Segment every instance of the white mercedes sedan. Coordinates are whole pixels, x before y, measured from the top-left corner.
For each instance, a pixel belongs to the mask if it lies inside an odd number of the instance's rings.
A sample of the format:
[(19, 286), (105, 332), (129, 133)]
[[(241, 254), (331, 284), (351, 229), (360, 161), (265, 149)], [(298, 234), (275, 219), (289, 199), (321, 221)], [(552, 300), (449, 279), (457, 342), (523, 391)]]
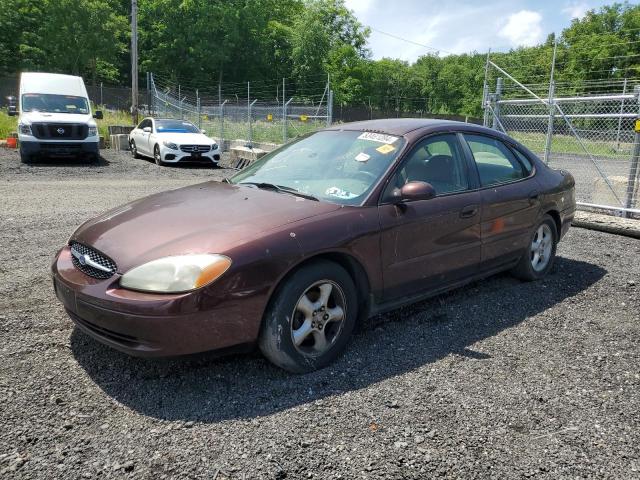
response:
[(158, 166), (167, 163), (190, 162), (205, 162), (217, 165), (221, 157), (221, 150), (215, 141), (207, 136), (191, 122), (178, 119), (165, 119), (148, 117), (142, 120), (138, 126), (132, 130), (129, 136), (130, 152), (135, 159), (144, 156), (153, 158)]

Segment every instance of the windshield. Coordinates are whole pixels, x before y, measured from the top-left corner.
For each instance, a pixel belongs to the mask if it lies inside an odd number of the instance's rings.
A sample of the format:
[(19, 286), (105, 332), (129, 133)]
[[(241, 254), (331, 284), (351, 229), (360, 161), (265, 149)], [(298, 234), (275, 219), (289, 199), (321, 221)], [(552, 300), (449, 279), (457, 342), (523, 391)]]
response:
[(22, 95), (22, 112), (33, 112), (37, 111), (42, 112), (80, 114), (89, 114), (89, 107), (87, 99), (83, 97), (62, 95), (30, 93)]
[(358, 131), (320, 131), (286, 145), (272, 152), (234, 176), (229, 181), (234, 184), (250, 183), (257, 184), (270, 184), (299, 191), (317, 198), (335, 203), (350, 205), (359, 205), (395, 159), (405, 142), (403, 138), (389, 135)]
[(156, 120), (156, 131), (159, 133), (200, 133), (200, 131), (195, 125), (190, 122), (182, 120)]

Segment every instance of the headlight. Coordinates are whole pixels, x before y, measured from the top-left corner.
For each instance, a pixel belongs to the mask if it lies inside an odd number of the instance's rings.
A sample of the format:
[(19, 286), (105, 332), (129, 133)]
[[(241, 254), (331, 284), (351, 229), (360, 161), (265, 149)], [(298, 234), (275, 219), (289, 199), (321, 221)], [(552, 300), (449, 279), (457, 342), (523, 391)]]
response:
[(20, 134), (27, 135), (32, 135), (32, 133), (30, 125), (26, 124), (19, 124), (19, 130)]
[(93, 126), (89, 126), (88, 131), (88, 136), (97, 136), (98, 134), (98, 132), (97, 127)]
[(166, 141), (163, 141), (163, 145), (170, 149), (174, 150), (178, 150), (178, 146), (174, 143)]
[(152, 261), (134, 268), (123, 275), (119, 284), (124, 288), (140, 291), (162, 293), (178, 293), (190, 291), (204, 286), (214, 281), (222, 275), (231, 265), (231, 260), (226, 256), (214, 254), (196, 254), (190, 255), (167, 257)]

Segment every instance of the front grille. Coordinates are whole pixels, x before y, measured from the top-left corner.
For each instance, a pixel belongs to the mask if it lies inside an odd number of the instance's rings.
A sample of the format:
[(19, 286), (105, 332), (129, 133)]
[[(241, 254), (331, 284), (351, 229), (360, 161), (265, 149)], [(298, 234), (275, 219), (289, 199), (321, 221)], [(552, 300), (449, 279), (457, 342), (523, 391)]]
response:
[(35, 137), (41, 139), (52, 139), (81, 140), (86, 138), (88, 134), (88, 126), (85, 124), (60, 124), (38, 123), (33, 123), (31, 126), (32, 132)]
[[(117, 270), (115, 262), (105, 255), (98, 251), (77, 242), (73, 242), (70, 244), (71, 250), (71, 256), (74, 266), (87, 275), (99, 279), (105, 279), (109, 278), (115, 274)], [(99, 268), (89, 265), (86, 259), (87, 257), (91, 261), (109, 270), (110, 271), (104, 271)]]
[(205, 153), (210, 151), (212, 146), (208, 145), (181, 145), (180, 148), (181, 151), (191, 153)]

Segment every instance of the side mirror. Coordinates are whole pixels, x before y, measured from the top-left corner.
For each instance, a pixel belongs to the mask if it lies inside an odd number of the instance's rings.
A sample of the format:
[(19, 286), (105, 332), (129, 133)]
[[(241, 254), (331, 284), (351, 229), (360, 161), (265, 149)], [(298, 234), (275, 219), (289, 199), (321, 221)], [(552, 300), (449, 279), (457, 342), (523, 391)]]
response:
[(151, 133), (152, 131), (151, 127), (144, 127), (143, 130), (143, 132), (147, 133)]
[(103, 112), (99, 110), (96, 110), (94, 113), (93, 117), (96, 119), (100, 119), (101, 121), (104, 117), (103, 116)]
[(436, 196), (436, 192), (433, 186), (429, 182), (415, 181), (410, 181), (404, 185), (401, 189), (396, 189), (394, 196), (396, 200), (396, 203), (400, 203), (407, 202), (432, 199)]
[(8, 115), (11, 116), (15, 116), (17, 115), (17, 111), (16, 106), (13, 105), (8, 107)]

